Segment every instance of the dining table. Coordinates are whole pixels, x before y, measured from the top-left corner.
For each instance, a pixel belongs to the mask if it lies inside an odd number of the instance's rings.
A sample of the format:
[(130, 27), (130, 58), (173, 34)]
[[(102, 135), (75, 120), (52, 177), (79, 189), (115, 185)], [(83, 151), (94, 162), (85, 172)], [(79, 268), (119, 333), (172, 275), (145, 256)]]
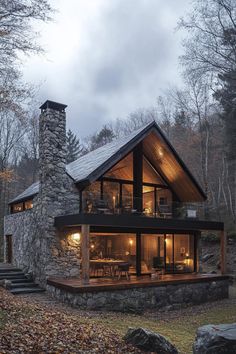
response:
[(106, 266), (109, 267), (110, 267), (111, 275), (113, 278), (115, 274), (115, 267), (120, 265), (124, 265), (128, 262), (120, 259), (110, 259), (106, 258), (102, 259), (98, 258), (100, 259), (92, 259), (90, 260), (90, 264), (94, 269), (98, 268), (102, 268)]

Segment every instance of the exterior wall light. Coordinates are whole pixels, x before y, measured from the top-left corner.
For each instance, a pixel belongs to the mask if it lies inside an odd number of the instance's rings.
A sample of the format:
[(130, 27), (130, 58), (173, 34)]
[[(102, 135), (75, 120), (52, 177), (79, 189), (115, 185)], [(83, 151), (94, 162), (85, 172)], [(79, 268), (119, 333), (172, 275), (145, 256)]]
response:
[(72, 240), (75, 241), (80, 241), (80, 233), (75, 233), (71, 235)]

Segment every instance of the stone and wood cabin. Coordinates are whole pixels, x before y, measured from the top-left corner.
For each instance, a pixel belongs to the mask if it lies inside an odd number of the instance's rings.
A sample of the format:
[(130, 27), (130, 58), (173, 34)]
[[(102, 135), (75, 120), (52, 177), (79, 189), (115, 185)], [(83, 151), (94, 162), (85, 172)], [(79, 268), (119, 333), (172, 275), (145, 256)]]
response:
[[(96, 297), (101, 290), (105, 295), (108, 290), (113, 292), (126, 291), (132, 299), (141, 296), (137, 289), (150, 289), (145, 292), (145, 303), (157, 306), (158, 296), (149, 300), (150, 290), (157, 292), (161, 284), (164, 296), (168, 298), (163, 289), (175, 285), (178, 291), (189, 286), (201, 288), (202, 293), (208, 293), (207, 299), (227, 296), (228, 287), (226, 277), (218, 275), (206, 277), (199, 276), (201, 246), (200, 248), (201, 231), (214, 230), (221, 234), (221, 273), (225, 274), (225, 257), (226, 243), (223, 223), (204, 219), (202, 204), (206, 199), (204, 192), (157, 124), (152, 122), (129, 135), (90, 152), (66, 166), (66, 105), (47, 100), (41, 107), (41, 113), (39, 123), (39, 181), (33, 184), (9, 203), (10, 213), (5, 217), (4, 228), (5, 260), (27, 272), (31, 272), (37, 282), (65, 300), (80, 304), (84, 302), (76, 294), (82, 292), (86, 303), (91, 300), (92, 293)], [(217, 283), (217, 295), (212, 296), (212, 282)], [(104, 294), (104, 305), (109, 306), (109, 302)]]

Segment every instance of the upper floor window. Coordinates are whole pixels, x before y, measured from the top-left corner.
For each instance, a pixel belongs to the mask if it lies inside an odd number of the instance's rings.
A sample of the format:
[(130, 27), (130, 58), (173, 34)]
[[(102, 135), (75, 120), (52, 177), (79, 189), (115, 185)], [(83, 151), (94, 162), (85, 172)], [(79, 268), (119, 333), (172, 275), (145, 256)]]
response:
[(33, 207), (33, 200), (28, 200), (24, 202), (25, 211), (26, 210), (34, 208)]
[(25, 201), (24, 202), (12, 204), (11, 207), (11, 213), (16, 213), (31, 209), (33, 208), (33, 201), (34, 200), (30, 199)]
[(143, 183), (149, 183), (157, 185), (161, 185), (166, 186), (166, 184), (158, 173), (150, 163), (144, 156), (143, 158)]
[(15, 213), (23, 211), (23, 203), (16, 203), (18, 204), (13, 204), (12, 208), (12, 212)]
[(104, 176), (105, 177), (110, 177), (116, 179), (123, 180), (127, 180), (132, 181), (133, 179), (133, 153), (131, 152), (124, 158), (111, 168)]

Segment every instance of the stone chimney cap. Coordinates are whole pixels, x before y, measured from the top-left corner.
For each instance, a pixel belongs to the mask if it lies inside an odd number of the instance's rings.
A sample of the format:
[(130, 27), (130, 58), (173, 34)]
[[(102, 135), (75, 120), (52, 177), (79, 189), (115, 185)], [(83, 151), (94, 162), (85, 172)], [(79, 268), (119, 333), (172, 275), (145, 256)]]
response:
[(52, 109), (58, 111), (63, 112), (67, 106), (68, 105), (66, 105), (52, 101), (48, 100), (46, 100), (45, 103), (40, 106), (40, 109), (43, 110), (48, 109)]

